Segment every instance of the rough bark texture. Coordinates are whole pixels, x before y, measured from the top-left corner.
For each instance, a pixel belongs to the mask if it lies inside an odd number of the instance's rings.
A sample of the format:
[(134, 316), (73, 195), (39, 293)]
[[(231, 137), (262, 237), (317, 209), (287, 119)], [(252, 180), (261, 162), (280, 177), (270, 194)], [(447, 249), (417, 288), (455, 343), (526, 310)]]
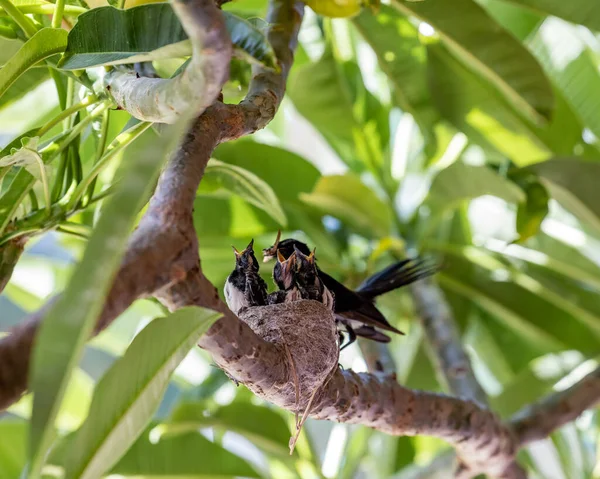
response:
[[(267, 401), (288, 408), (296, 405), (296, 393), (291, 384), (292, 371), (287, 351), (281, 343), (266, 341), (235, 316), (220, 299), (215, 288), (202, 273), (192, 215), (195, 194), (212, 151), (219, 143), (251, 133), (264, 126), (274, 115), (282, 99), (303, 12), (303, 3), (287, 0), (273, 0), (267, 21), (270, 26), (269, 37), (281, 63), (281, 73), (264, 71), (256, 66), (249, 96), (239, 105), (212, 104), (192, 126), (162, 175), (148, 209), (131, 239), (127, 253), (96, 326), (96, 333), (105, 328), (137, 298), (153, 294), (172, 310), (189, 305), (198, 305), (219, 311), (224, 314), (201, 339), (200, 346), (210, 352), (218, 365)], [(502, 478), (521, 477), (513, 461), (520, 443), (532, 428), (526, 416), (513, 423), (514, 429), (489, 411), (470, 399), (478, 397), (469, 381), (472, 373), (466, 361), (469, 379), (463, 374), (465, 357), (455, 350), (458, 333), (445, 327), (437, 318), (448, 316), (436, 302), (435, 291), (430, 283), (422, 292), (423, 317), (429, 318), (432, 342), (439, 345), (440, 364), (452, 380), (448, 382), (463, 398), (410, 390), (401, 386), (392, 378), (335, 369), (330, 380), (316, 393), (310, 414), (315, 418), (364, 425), (395, 435), (430, 435), (445, 439), (455, 447), (460, 460), (468, 474), (483, 473)], [(26, 389), (29, 359), (37, 328), (47, 309), (47, 305), (0, 342), (0, 410), (16, 401)], [(594, 402), (600, 391), (583, 380), (583, 386), (575, 386), (563, 394), (558, 404), (568, 404), (569, 413), (562, 417), (570, 419)], [(530, 417), (538, 417), (539, 410), (533, 410)], [(331, 317), (324, 311), (323, 321)], [(586, 391), (585, 400), (581, 399), (582, 391)]]
[(515, 414), (510, 423), (516, 434), (520, 447), (534, 441), (546, 438), (553, 431), (578, 417), (582, 412), (595, 406), (600, 402), (600, 366), (569, 388), (551, 395), (535, 403), (524, 408)]

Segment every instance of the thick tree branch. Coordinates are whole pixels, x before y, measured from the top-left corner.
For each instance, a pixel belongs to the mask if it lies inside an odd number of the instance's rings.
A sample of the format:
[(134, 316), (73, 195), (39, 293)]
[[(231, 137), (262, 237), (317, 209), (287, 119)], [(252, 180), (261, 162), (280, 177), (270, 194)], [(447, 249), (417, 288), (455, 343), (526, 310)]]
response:
[[(495, 477), (514, 477), (506, 475), (516, 452), (513, 434), (491, 411), (483, 409), (473, 402), (427, 392), (413, 391), (400, 386), (394, 379), (371, 374), (359, 374), (349, 371), (338, 370), (330, 381), (315, 399), (311, 417), (368, 426), (393, 435), (432, 435), (446, 440), (455, 446), (463, 462), (474, 473), (485, 472)], [(244, 324), (233, 315), (219, 298), (215, 289), (198, 270), (184, 281), (160, 293), (160, 299), (172, 309), (190, 305), (208, 307), (223, 312), (225, 317), (217, 322), (201, 340), (199, 345), (211, 353), (215, 362), (237, 380), (243, 383), (259, 397), (286, 409), (295, 410), (296, 398), (292, 378), (285, 351), (280, 347), (262, 341)]]
[(203, 112), (217, 96), (229, 73), (229, 63), (223, 63), (222, 58), (231, 56), (232, 47), (230, 38), (225, 27), (223, 15), (213, 0), (172, 0), (172, 6), (192, 44), (192, 57), (190, 62), (181, 74), (171, 79), (140, 77), (133, 72), (114, 69), (105, 78), (107, 90), (121, 108), (126, 110), (136, 118), (144, 121), (164, 123), (174, 123), (183, 115), (189, 113), (191, 104), (197, 115)]
[[(199, 264), (197, 236), (193, 227), (192, 212), (196, 191), (212, 152), (218, 143), (255, 131), (264, 125), (267, 113), (274, 115), (283, 97), (287, 75), (290, 68), (298, 30), (302, 19), (303, 5), (299, 2), (292, 3), (284, 0), (276, 0), (269, 16), (272, 25), (269, 37), (277, 47), (276, 52), (281, 56), (281, 73), (257, 71), (246, 107), (216, 103), (209, 107), (192, 126), (162, 175), (147, 211), (130, 240), (127, 252), (93, 333), (97, 334), (104, 329), (137, 299), (148, 296), (185, 278), (189, 271), (192, 276)], [(49, 308), (49, 303), (12, 331), (10, 335), (0, 340), (0, 410), (17, 401), (27, 388), (29, 362), (38, 326)], [(229, 66), (229, 56), (226, 50), (220, 62)], [(269, 88), (261, 92), (259, 86), (268, 84)], [(237, 328), (241, 323), (236, 318)]]
[[(201, 340), (200, 345), (212, 354), (216, 363), (262, 398), (293, 411), (296, 401), (288, 359), (281, 346), (263, 340), (233, 314), (220, 299), (215, 288), (203, 275), (199, 261), (197, 240), (192, 221), (193, 202), (208, 159), (217, 144), (253, 132), (262, 127), (273, 117), (282, 99), (302, 16), (302, 3), (289, 0), (273, 0), (268, 21), (271, 26), (269, 36), (280, 61), (281, 73), (255, 70), (249, 95), (241, 105), (226, 105), (216, 102), (195, 122), (163, 173), (147, 212), (131, 239), (128, 251), (96, 327), (96, 333), (105, 328), (137, 298), (154, 294), (172, 309), (193, 304), (221, 311), (223, 315)], [(500, 478), (516, 477), (514, 459), (518, 442), (512, 429), (503, 424), (498, 417), (473, 401), (406, 389), (393, 380), (372, 375), (336, 370), (331, 379), (316, 395), (311, 411), (314, 418), (365, 425), (392, 434), (412, 435), (423, 434), (443, 438), (453, 445), (470, 474), (482, 472)], [(28, 364), (38, 324), (45, 314), (42, 310), (0, 342), (0, 409), (19, 399), (26, 388)], [(457, 369), (451, 354), (444, 359), (448, 371)], [(430, 291), (425, 288), (422, 306), (429, 306)], [(434, 310), (430, 317), (436, 318), (440, 311)]]
[(570, 387), (562, 391), (550, 395), (535, 403), (524, 408), (515, 414), (510, 423), (521, 446), (547, 437), (555, 430), (578, 417), (582, 412), (595, 406), (600, 402), (600, 366)]
[[(433, 352), (433, 359), (451, 391), (459, 397), (472, 400), (484, 407), (488, 405), (487, 396), (475, 376), (469, 359), (463, 347), (458, 327), (441, 290), (430, 278), (413, 284), (411, 288), (419, 317), (429, 344)], [(509, 460), (503, 471), (503, 477), (514, 479), (518, 479), (526, 477), (525, 471), (515, 462)], [(460, 455), (461, 463), (457, 471), (457, 477), (468, 479), (480, 472), (465, 461), (465, 456)], [(516, 450), (516, 444), (512, 444), (511, 448)]]

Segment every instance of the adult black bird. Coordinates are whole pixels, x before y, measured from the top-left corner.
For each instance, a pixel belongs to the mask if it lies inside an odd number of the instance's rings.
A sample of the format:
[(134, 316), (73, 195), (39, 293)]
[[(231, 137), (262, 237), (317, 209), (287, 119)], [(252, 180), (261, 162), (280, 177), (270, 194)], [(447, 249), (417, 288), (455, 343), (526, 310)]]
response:
[[(377, 308), (374, 303), (376, 297), (434, 274), (438, 268), (420, 259), (407, 259), (391, 265), (370, 277), (354, 291), (349, 289), (316, 266), (317, 272), (323, 283), (334, 294), (336, 320), (343, 325), (348, 335), (348, 342), (344, 347), (350, 345), (359, 336), (379, 342), (386, 343), (390, 341), (390, 337), (380, 332), (376, 328), (399, 334), (405, 334), (392, 326)], [(308, 256), (311, 252), (306, 244), (292, 238), (280, 241), (281, 232), (279, 232), (275, 242), (271, 247), (263, 250), (264, 262), (268, 261), (279, 253), (285, 258), (289, 257), (296, 249)]]
[(292, 253), (286, 260), (279, 251), (277, 254), (277, 261), (273, 270), (273, 280), (279, 290), (268, 295), (268, 304), (272, 304), (296, 301), (302, 299), (300, 292), (296, 283), (296, 254)]
[(227, 279), (224, 288), (224, 292), (227, 304), (233, 313), (238, 314), (245, 308), (253, 306), (261, 306), (267, 304), (267, 286), (264, 280), (259, 276), (259, 263), (254, 255), (253, 244), (253, 239), (246, 248), (241, 252), (232, 246), (234, 251), (236, 264), (234, 269)]
[[(325, 285), (319, 276), (315, 261), (315, 250), (307, 256), (295, 246), (295, 252), (291, 255), (296, 257), (296, 282), (302, 299), (308, 299), (318, 301), (322, 303), (327, 307), (333, 311), (335, 302), (333, 294)], [(282, 254), (278, 249), (278, 256)]]

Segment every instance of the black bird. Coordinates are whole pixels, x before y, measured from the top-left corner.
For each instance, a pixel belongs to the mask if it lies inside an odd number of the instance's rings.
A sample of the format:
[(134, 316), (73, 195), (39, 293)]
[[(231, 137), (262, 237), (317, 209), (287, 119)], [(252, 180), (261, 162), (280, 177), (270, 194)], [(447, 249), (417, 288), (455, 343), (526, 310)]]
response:
[[(376, 307), (374, 301), (376, 297), (421, 279), (433, 275), (439, 268), (420, 259), (406, 259), (390, 266), (368, 278), (356, 291), (351, 290), (327, 274), (316, 266), (318, 274), (324, 285), (333, 293), (335, 300), (335, 307), (334, 312), (339, 323), (343, 325), (348, 335), (348, 342), (344, 347), (350, 345), (359, 336), (379, 342), (386, 343), (390, 341), (390, 337), (374, 329), (377, 328), (403, 335), (404, 333), (393, 327)], [(264, 262), (268, 261), (280, 252), (284, 258), (289, 257), (296, 249), (308, 256), (310, 251), (307, 245), (297, 240), (291, 238), (280, 241), (281, 232), (279, 232), (274, 245), (263, 250)]]
[[(294, 253), (292, 254), (296, 256), (296, 280), (300, 293), (302, 299), (308, 299), (321, 302), (327, 307), (334, 311), (335, 300), (333, 295), (320, 278), (315, 261), (315, 250), (307, 256), (296, 247)], [(281, 255), (280, 250), (277, 255)]]
[(264, 280), (259, 276), (259, 264), (254, 254), (253, 245), (253, 239), (246, 248), (241, 253), (232, 245), (235, 255), (236, 264), (235, 268), (227, 278), (224, 289), (225, 296), (228, 306), (235, 314), (239, 314), (246, 307), (267, 305), (267, 286)]
[(296, 254), (292, 253), (286, 260), (279, 251), (277, 254), (277, 262), (274, 267), (273, 272), (273, 280), (279, 290), (268, 295), (268, 303), (272, 304), (296, 301), (302, 299), (301, 295), (296, 283)]

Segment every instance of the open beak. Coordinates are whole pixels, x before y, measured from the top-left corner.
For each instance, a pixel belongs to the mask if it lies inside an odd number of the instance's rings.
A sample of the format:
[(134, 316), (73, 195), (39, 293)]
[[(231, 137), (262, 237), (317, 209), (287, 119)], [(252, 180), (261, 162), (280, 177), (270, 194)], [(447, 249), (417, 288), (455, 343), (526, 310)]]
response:
[(277, 256), (278, 249), (278, 245), (280, 241), (281, 234), (281, 230), (278, 230), (278, 233), (274, 245), (269, 248), (263, 249), (263, 262), (265, 263), (269, 261)]
[(282, 266), (284, 273), (288, 273), (293, 270), (296, 262), (296, 254), (295, 252), (286, 260), (283, 256), (278, 250), (277, 253), (277, 258), (279, 262)]

